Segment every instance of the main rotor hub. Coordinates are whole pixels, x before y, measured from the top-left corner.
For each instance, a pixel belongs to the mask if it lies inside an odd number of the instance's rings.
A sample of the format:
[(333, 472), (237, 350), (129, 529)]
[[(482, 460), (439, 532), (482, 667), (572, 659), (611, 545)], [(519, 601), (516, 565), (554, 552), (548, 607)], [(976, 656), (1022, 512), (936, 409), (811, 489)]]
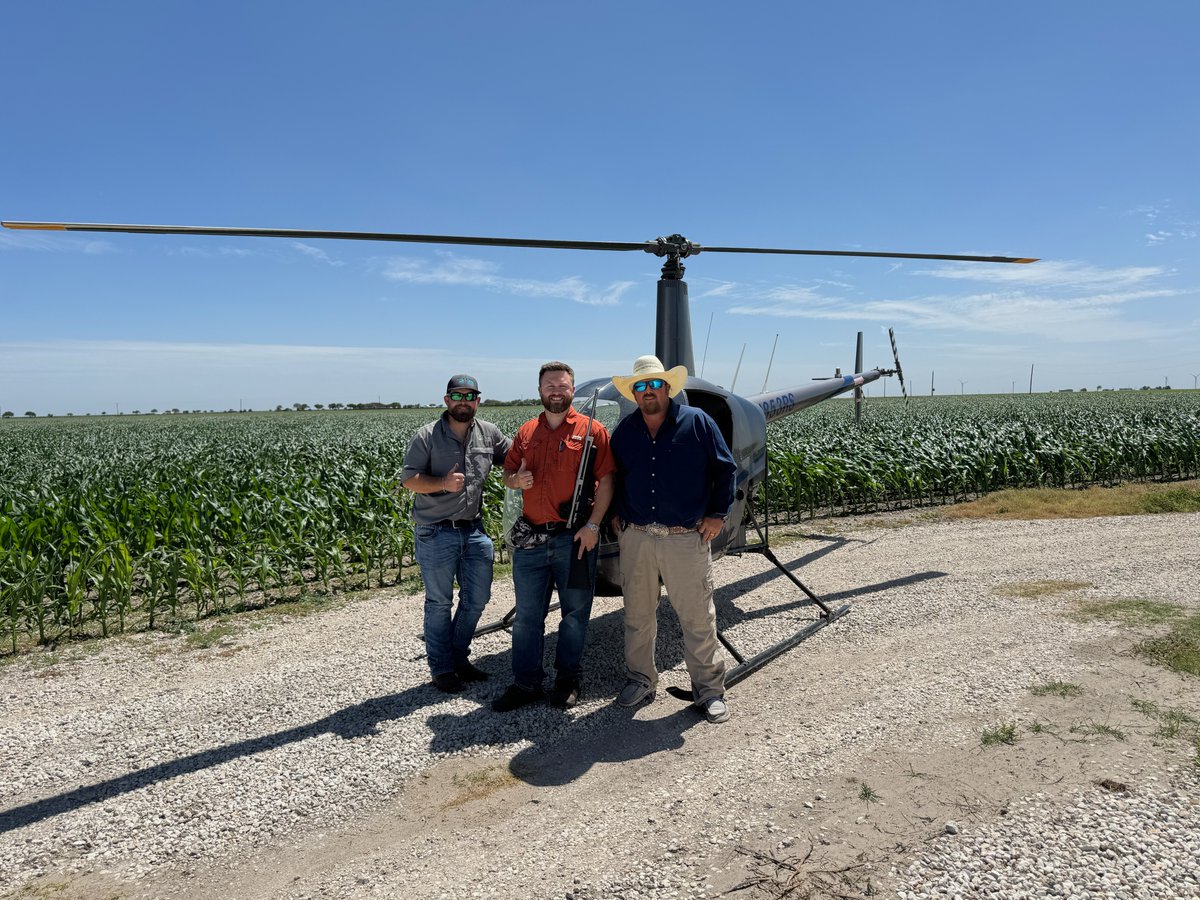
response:
[(680, 260), (689, 256), (698, 254), (703, 250), (701, 246), (690, 241), (679, 234), (673, 234), (667, 237), (658, 237), (652, 242), (646, 242), (645, 252), (661, 257), (666, 257), (662, 270), (661, 277), (666, 280), (682, 280), (685, 271)]
[(691, 242), (679, 234), (673, 234), (667, 237), (658, 237), (652, 242), (647, 242), (645, 251), (661, 257), (668, 257), (685, 258), (691, 255), (698, 255), (703, 248), (699, 245)]

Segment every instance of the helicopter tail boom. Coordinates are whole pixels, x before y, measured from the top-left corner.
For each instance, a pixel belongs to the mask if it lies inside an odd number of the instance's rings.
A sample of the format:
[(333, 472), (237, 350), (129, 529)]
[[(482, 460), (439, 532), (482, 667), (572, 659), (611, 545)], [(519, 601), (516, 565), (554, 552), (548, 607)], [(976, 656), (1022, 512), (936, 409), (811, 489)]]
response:
[(768, 422), (775, 421), (848, 391), (858, 388), (888, 374), (885, 370), (873, 369), (865, 372), (825, 379), (813, 384), (747, 396), (747, 400), (760, 408)]

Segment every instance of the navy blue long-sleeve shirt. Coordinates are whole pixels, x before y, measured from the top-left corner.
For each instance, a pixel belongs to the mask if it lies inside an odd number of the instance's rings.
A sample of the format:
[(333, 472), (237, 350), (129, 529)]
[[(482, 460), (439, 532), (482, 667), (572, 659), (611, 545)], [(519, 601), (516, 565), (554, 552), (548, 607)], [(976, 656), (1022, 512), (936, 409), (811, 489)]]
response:
[(617, 514), (625, 521), (641, 525), (655, 523), (671, 526), (693, 527), (704, 517), (726, 517), (733, 503), (736, 469), (735, 461), (715, 422), (706, 412), (671, 400), (666, 418), (655, 437), (651, 437), (640, 410), (628, 415), (612, 432), (610, 446), (618, 467), (618, 489), (615, 506)]

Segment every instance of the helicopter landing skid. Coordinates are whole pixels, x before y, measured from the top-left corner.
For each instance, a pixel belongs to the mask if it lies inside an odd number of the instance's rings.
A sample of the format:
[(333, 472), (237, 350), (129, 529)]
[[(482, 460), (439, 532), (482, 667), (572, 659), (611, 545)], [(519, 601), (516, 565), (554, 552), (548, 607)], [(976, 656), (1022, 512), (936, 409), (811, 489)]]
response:
[[(793, 582), (821, 610), (820, 617), (792, 635), (769, 648), (749, 658), (745, 658), (720, 629), (716, 630), (718, 639), (738, 664), (727, 672), (724, 684), (727, 689), (735, 685), (838, 619), (850, 612), (849, 604), (833, 609), (816, 595), (790, 571), (783, 564), (766, 545), (743, 548), (741, 552), (751, 552), (760, 553)], [(691, 690), (670, 686), (666, 692), (679, 699), (691, 702), (696, 698)]]
[[(515, 606), (500, 619), (492, 623), (478, 627), (474, 633), (475, 637), (511, 628), (516, 616), (517, 610)], [(547, 607), (547, 612), (559, 609), (561, 605), (558, 601), (555, 601)]]
[[(805, 585), (778, 558), (770, 548), (768, 532), (769, 510), (767, 510), (761, 525), (757, 519), (753, 499), (748, 499), (744, 512), (744, 522), (758, 534), (758, 543), (741, 545), (726, 551), (732, 554), (757, 553), (762, 555), (799, 588), (820, 611), (819, 618), (780, 642), (750, 658), (746, 659), (725, 635), (721, 629), (716, 630), (718, 639), (738, 664), (727, 672), (724, 683), (726, 688), (732, 687), (830, 624), (850, 612), (850, 605), (846, 605), (833, 609)], [(674, 697), (692, 702), (695, 698), (693, 691), (672, 686), (667, 688), (667, 692)]]

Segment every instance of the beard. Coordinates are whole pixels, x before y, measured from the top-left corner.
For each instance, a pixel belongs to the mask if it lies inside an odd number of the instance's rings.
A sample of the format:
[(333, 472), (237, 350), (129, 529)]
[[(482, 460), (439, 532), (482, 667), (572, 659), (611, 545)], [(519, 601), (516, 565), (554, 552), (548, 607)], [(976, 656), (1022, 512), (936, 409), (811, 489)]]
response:
[(475, 410), (468, 404), (461, 404), (450, 407), (448, 411), (451, 418), (460, 423), (470, 423), (475, 417)]
[(544, 409), (553, 414), (560, 414), (566, 412), (571, 404), (571, 399), (565, 396), (560, 396), (554, 399), (542, 395), (541, 399)]
[(654, 415), (666, 409), (666, 403), (656, 396), (647, 394), (642, 397), (638, 405), (642, 412)]

